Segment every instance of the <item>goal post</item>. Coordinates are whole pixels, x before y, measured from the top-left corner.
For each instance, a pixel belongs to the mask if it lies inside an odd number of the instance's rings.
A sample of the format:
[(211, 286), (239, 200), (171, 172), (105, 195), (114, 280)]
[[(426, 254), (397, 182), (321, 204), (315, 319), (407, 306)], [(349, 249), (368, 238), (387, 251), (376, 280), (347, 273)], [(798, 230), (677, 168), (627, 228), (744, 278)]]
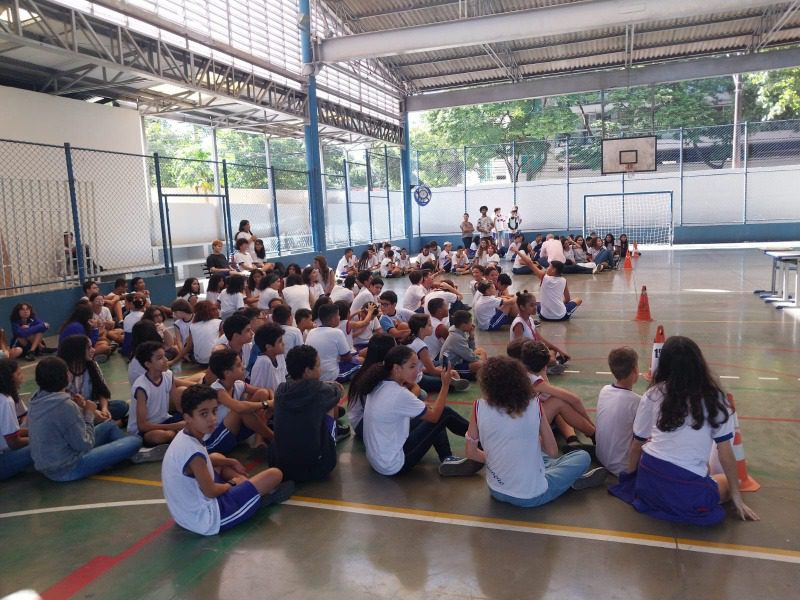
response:
[(594, 231), (603, 238), (609, 232), (618, 239), (620, 234), (625, 233), (630, 242), (636, 241), (642, 245), (671, 245), (673, 240), (673, 191), (654, 191), (608, 194), (584, 194), (584, 215), (583, 230), (584, 236)]

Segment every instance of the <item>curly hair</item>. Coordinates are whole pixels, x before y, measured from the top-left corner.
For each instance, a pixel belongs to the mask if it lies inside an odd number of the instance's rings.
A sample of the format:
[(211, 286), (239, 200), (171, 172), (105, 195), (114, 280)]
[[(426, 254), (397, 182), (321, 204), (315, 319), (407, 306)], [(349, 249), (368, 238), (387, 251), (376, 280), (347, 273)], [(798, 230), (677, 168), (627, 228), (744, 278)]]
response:
[(689, 338), (681, 336), (671, 336), (664, 344), (656, 371), (651, 386), (660, 386), (664, 395), (657, 421), (657, 427), (664, 432), (674, 431), (683, 425), (687, 417), (691, 416), (691, 427), (696, 430), (701, 429), (706, 421), (713, 428), (729, 420), (731, 410), (719, 385), (711, 373), (700, 349), (694, 341)]
[(544, 343), (539, 341), (526, 340), (521, 348), (520, 359), (522, 363), (529, 372), (533, 373), (537, 373), (546, 367), (550, 360), (550, 351)]
[(513, 418), (522, 415), (527, 408), (534, 394), (529, 377), (521, 363), (509, 357), (497, 356), (488, 359), (478, 373), (478, 382), (484, 398), (489, 406), (504, 411)]

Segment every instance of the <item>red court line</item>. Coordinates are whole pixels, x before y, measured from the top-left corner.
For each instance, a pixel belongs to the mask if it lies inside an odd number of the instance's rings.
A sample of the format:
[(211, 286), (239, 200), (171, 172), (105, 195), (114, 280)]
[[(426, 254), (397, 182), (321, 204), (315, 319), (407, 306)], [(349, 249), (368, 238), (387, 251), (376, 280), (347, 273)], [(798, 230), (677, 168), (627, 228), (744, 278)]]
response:
[[(774, 422), (785, 423), (800, 423), (800, 418), (783, 418), (777, 417), (755, 416), (747, 416), (739, 415), (738, 418), (744, 420)], [(461, 405), (466, 406), (472, 406), (474, 402), (468, 401), (461, 401), (451, 400), (447, 399), (447, 404)], [(586, 408), (587, 412), (596, 412), (596, 408)]]
[(65, 600), (71, 597), (108, 572), (117, 565), (125, 560), (174, 525), (174, 520), (170, 519), (160, 526), (115, 556), (98, 556), (92, 559), (46, 590), (42, 594), (43, 600)]

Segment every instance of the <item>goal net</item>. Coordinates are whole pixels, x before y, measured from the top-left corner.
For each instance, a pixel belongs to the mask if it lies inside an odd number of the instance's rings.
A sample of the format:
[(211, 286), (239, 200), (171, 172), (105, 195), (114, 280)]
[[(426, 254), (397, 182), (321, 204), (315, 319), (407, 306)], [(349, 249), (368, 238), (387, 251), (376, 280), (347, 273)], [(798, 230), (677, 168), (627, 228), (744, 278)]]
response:
[(594, 232), (601, 237), (611, 232), (618, 240), (620, 234), (625, 233), (630, 242), (636, 241), (641, 245), (671, 245), (673, 238), (673, 196), (671, 191), (654, 192), (606, 194), (592, 194), (584, 195), (584, 235)]

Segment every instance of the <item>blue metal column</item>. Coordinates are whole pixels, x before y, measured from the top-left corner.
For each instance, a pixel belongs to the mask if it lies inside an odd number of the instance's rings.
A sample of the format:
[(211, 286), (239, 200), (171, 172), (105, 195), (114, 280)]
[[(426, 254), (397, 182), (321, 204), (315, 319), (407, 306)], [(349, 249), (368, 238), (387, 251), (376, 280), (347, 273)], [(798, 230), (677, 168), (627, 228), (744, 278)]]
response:
[(154, 152), (153, 156), (154, 162), (154, 170), (155, 174), (158, 198), (160, 222), (162, 239), (162, 251), (166, 270), (169, 270), (172, 262), (170, 258), (171, 252), (171, 245), (168, 243), (166, 229), (166, 214), (165, 199), (162, 192), (162, 186), (160, 169), (159, 154)]
[[(78, 209), (77, 198), (70, 143), (65, 143), (64, 145), (69, 194), (73, 221), (74, 235), (74, 241), (76, 249), (76, 257), (80, 284), (82, 285), (86, 282), (86, 265), (80, 227), (79, 211)], [(71, 262), (71, 255), (69, 259)]]
[(369, 234), (370, 236), (369, 243), (374, 243), (373, 218), (371, 210), (371, 192), (372, 182), (370, 158), (369, 150), (365, 150), (366, 183), (368, 212), (369, 220)]
[(309, 204), (314, 250), (318, 252), (324, 252), (326, 248), (326, 242), (324, 222), (324, 210), (322, 193), (321, 176), (320, 148), (318, 122), (318, 109), (316, 91), (316, 80), (313, 71), (313, 51), (311, 37), (311, 19), (310, 0), (298, 0), (299, 24), (301, 42), (302, 58), (304, 64), (312, 68), (307, 80), (307, 99), (308, 121), (304, 128), (304, 135), (306, 160), (309, 173)]
[(407, 239), (407, 247), (411, 255), (413, 232), (413, 220), (411, 198), (411, 166), (410, 137), (408, 113), (403, 111), (403, 143), (401, 151), (402, 188), (403, 192), (405, 235)]

